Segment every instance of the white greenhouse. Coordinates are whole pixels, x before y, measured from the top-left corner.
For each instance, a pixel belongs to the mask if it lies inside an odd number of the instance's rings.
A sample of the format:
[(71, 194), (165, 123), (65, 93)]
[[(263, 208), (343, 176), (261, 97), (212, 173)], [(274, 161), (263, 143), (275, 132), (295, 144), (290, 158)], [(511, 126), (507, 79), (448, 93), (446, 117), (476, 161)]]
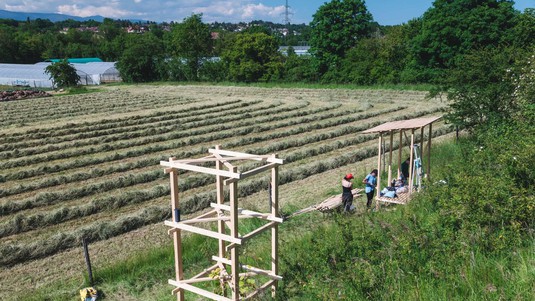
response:
[[(35, 64), (0, 64), (0, 85), (17, 86), (24, 86), (36, 88), (53, 88), (53, 84), (49, 77), (45, 72), (45, 68), (52, 63), (48, 62), (42, 62)], [(122, 81), (114, 62), (91, 62), (89, 63), (72, 63), (80, 77), (80, 85), (100, 85), (101, 83), (116, 82)]]

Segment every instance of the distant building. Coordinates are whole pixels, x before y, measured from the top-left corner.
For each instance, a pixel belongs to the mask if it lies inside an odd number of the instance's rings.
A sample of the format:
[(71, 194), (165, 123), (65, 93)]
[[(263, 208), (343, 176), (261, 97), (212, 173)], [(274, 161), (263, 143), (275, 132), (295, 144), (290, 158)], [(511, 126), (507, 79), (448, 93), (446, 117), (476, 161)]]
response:
[[(35, 64), (0, 64), (0, 85), (15, 86), (24, 86), (36, 88), (53, 88), (53, 84), (49, 76), (44, 69), (54, 61), (50, 62), (43, 62)], [(77, 72), (80, 77), (79, 85), (97, 85), (108, 82), (118, 82), (122, 81), (119, 72), (115, 66), (115, 62), (102, 62), (101, 60), (96, 62), (72, 63)]]
[[(296, 55), (300, 56), (311, 55), (309, 51), (310, 50), (310, 46), (291, 46), (293, 49)], [(278, 51), (285, 55), (288, 55), (288, 50), (290, 46), (280, 46)]]
[[(66, 60), (70, 63), (82, 64), (94, 62), (104, 62), (99, 58), (69, 58)], [(48, 59), (44, 61), (46, 62), (50, 62), (55, 63), (61, 61), (62, 59), (55, 58), (53, 59)]]

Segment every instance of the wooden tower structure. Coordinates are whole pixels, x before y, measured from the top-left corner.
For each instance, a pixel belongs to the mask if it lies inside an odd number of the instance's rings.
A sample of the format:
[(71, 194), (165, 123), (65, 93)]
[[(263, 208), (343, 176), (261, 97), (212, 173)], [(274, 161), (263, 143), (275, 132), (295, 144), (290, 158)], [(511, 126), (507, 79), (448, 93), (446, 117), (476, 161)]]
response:
[[(414, 158), (416, 141), (415, 131), (420, 130), (420, 137), (421, 157), (424, 158), (424, 128), (428, 125), (428, 138), (426, 152), (426, 176), (429, 177), (430, 175), (432, 127), (433, 122), (440, 120), (443, 116), (437, 116), (433, 117), (429, 117), (389, 122), (380, 125), (361, 132), (366, 134), (373, 133), (379, 133), (377, 168), (378, 172), (377, 176), (376, 199), (376, 208), (378, 209), (381, 202), (389, 203), (406, 204), (412, 193), (420, 189), (419, 185), (416, 189), (413, 185), (413, 180), (415, 176), (414, 172), (415, 156)], [(394, 137), (395, 133), (399, 133), (398, 156), (398, 163), (397, 178), (401, 177), (402, 152), (404, 144), (403, 137), (406, 132), (410, 132), (409, 147), (410, 147), (409, 164), (409, 175), (407, 180), (408, 186), (407, 193), (400, 194), (397, 198), (380, 197), (381, 187), (381, 165), (385, 159), (386, 149), (383, 153), (384, 136), (389, 137), (388, 165), (387, 169), (388, 173), (388, 183), (392, 183), (392, 169)]]
[[(278, 226), (283, 220), (279, 216), (278, 191), (278, 166), (283, 164), (283, 160), (274, 155), (256, 155), (223, 150), (218, 146), (208, 150), (210, 155), (197, 159), (178, 160), (171, 158), (167, 161), (161, 161), (160, 164), (165, 167), (164, 171), (170, 175), (172, 221), (165, 221), (165, 225), (171, 227), (169, 234), (173, 236), (173, 241), (175, 253), (175, 278), (168, 281), (172, 285), (176, 287), (172, 292), (177, 295), (177, 300), (184, 301), (184, 290), (189, 291), (213, 300), (246, 300), (256, 296), (266, 289), (271, 288), (271, 295), (275, 295), (278, 280), (283, 279), (278, 274)], [(197, 217), (187, 220), (180, 220), (180, 210), (178, 184), (179, 169), (213, 175), (216, 177), (216, 187), (217, 203), (211, 203), (211, 210)], [(182, 252), (182, 231), (203, 235), (218, 240), (218, 255), (211, 258), (215, 263), (189, 279), (184, 279)], [(264, 213), (243, 209), (238, 206), (238, 181), (267, 171), (271, 171), (270, 196), (270, 212)], [(267, 230), (271, 230), (271, 248), (270, 269), (262, 269), (239, 263), (239, 248), (248, 240)], [(242, 235), (238, 233), (238, 224), (240, 220), (247, 218), (256, 218), (264, 220), (265, 224), (246, 234)], [(246, 295), (240, 294), (240, 277), (254, 277), (268, 280), (263, 285), (257, 286)], [(193, 284), (218, 281), (221, 287), (221, 295), (207, 290)], [(236, 162), (245, 161), (256, 161), (260, 166), (243, 172), (239, 172)], [(205, 224), (217, 223), (217, 231), (198, 226), (199, 222)], [(228, 186), (229, 194), (229, 205), (224, 204), (224, 186)], [(227, 288), (230, 288), (230, 296), (226, 296)]]

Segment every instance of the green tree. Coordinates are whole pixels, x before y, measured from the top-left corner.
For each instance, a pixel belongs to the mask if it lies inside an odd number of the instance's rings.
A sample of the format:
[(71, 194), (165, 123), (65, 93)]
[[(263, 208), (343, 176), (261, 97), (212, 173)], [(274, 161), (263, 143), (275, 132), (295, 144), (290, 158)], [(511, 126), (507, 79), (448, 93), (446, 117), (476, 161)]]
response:
[(124, 82), (147, 82), (157, 80), (161, 78), (161, 73), (159, 68), (161, 67), (163, 54), (163, 42), (151, 33), (146, 33), (142, 35), (127, 35), (125, 41), (125, 49), (117, 63), (117, 67)]
[(512, 41), (511, 30), (515, 25), (517, 12), (513, 7), (513, 1), (505, 0), (435, 0), (431, 8), (424, 13), (419, 34), (412, 41), (414, 54), (418, 64), (428, 68), (446, 69), (452, 66), (457, 56), (468, 53), (472, 50), (490, 46), (494, 47)]
[(451, 110), (446, 116), (448, 121), (459, 126), (470, 129), (487, 123), (491, 120), (506, 120), (512, 116), (519, 107), (519, 103), (513, 96), (515, 89), (515, 85), (510, 73), (514, 73), (516, 62), (521, 55), (515, 48), (494, 48), (477, 50), (458, 58), (455, 67), (449, 72), (444, 91), (448, 91), (448, 97), (452, 102), (450, 106)]
[(187, 77), (193, 80), (198, 80), (200, 68), (203, 60), (212, 53), (213, 43), (209, 26), (202, 22), (202, 14), (194, 14), (189, 17), (185, 18), (182, 23), (177, 24), (173, 26), (170, 36), (170, 49), (173, 54), (180, 58), (186, 59), (185, 60), (190, 73)]
[(310, 24), (311, 30), (311, 38), (310, 40), (311, 50), (324, 64), (327, 69), (329, 65), (334, 64), (336, 68), (341, 59), (345, 57), (347, 51), (356, 45), (357, 41), (367, 36), (370, 32), (372, 16), (368, 11), (365, 5), (365, 1), (359, 0), (333, 0), (330, 2), (323, 4), (313, 16), (313, 20)]
[(231, 80), (249, 82), (276, 80), (282, 77), (283, 68), (282, 61), (282, 56), (279, 52), (275, 38), (264, 33), (242, 33), (235, 36), (234, 41), (229, 41), (231, 44), (223, 51), (222, 56), (223, 61), (227, 64), (229, 71), (229, 76)]
[(80, 78), (75, 69), (73, 65), (68, 62), (66, 58), (62, 60), (51, 64), (45, 68), (45, 72), (49, 75), (54, 84), (54, 86), (58, 88), (62, 88), (76, 86), (80, 80)]

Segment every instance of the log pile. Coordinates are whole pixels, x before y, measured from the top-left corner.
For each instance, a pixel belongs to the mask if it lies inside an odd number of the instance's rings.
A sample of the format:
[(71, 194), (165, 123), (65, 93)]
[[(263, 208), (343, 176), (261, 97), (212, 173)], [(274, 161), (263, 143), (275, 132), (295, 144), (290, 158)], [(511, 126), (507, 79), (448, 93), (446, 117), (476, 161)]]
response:
[(17, 90), (13, 91), (1, 91), (0, 94), (0, 101), (8, 101), (24, 99), (31, 98), (47, 97), (51, 96), (50, 94), (43, 91), (25, 90)]

